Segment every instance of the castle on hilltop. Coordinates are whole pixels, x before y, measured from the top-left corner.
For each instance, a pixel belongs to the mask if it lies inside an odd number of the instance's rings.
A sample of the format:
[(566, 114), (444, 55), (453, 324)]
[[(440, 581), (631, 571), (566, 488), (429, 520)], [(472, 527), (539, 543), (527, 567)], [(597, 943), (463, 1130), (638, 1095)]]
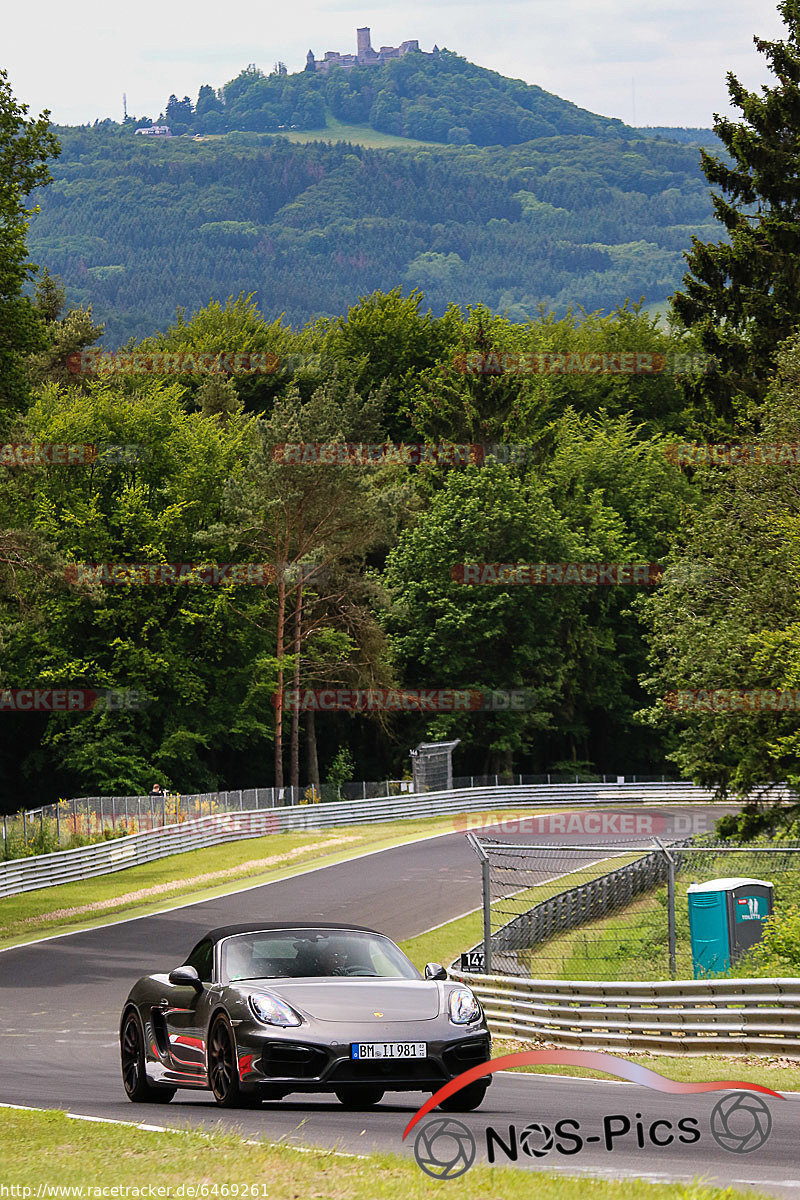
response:
[[(312, 51), (308, 51), (306, 69), (326, 74), (331, 67), (339, 66), (349, 71), (353, 66), (380, 66), (392, 59), (400, 58), (411, 52), (420, 52), (418, 39), (403, 41), (399, 47), (383, 46), (377, 51), (371, 46), (370, 27), (357, 28), (357, 54), (341, 54), (335, 51), (326, 51), (324, 59), (317, 61)], [(438, 46), (434, 46), (433, 51), (425, 56), (438, 56), (439, 52)]]

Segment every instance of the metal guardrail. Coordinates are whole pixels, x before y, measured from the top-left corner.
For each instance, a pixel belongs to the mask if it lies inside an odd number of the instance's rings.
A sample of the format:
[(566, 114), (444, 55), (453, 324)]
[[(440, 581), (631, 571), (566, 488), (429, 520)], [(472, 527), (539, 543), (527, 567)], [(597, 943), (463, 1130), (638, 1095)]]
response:
[(630, 784), (522, 785), (464, 789), (379, 800), (334, 802), (325, 804), (225, 813), (196, 819), (144, 833), (129, 835), (86, 847), (0, 863), (0, 897), (113, 872), (173, 854), (232, 841), (290, 830), (319, 829), (347, 825), (499, 809), (509, 806), (529, 806), (539, 804), (603, 804), (624, 802), (671, 803), (711, 800), (711, 793), (688, 783)]
[(600, 1050), (647, 1051), (697, 1055), (713, 1051), (800, 1054), (800, 980), (793, 978), (694, 980), (645, 983), (527, 980), (516, 977), (478, 975), (451, 970), (448, 977), (468, 985), (480, 999), (493, 1034), (564, 1047)]

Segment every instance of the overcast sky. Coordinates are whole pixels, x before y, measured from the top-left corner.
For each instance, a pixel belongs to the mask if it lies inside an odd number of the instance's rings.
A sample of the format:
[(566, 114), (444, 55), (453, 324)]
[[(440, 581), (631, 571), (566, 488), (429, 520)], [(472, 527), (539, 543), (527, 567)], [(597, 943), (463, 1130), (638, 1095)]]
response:
[(129, 115), (157, 117), (171, 93), (195, 99), (201, 83), (219, 87), (252, 62), (268, 71), (279, 58), (292, 72), (303, 68), (309, 47), (320, 58), (327, 49), (354, 52), (356, 26), (370, 25), (374, 48), (417, 37), (422, 51), (444, 46), (481, 65), (540, 86), (589, 110), (640, 125), (709, 126), (714, 112), (730, 113), (724, 75), (732, 69), (746, 87), (756, 90), (771, 79), (752, 41), (754, 33), (771, 40), (782, 36), (783, 27), (774, 4), (759, 0), (667, 0), (592, 0), (424, 0), (377, 0), (357, 8), (343, 0), (297, 0), (289, 5), (260, 0), (169, 0), (142, 0), (124, 7), (107, 0), (42, 0), (34, 5), (13, 5), (6, 0), (0, 37), (0, 65), (8, 71), (14, 95), (35, 113), (49, 107), (55, 122), (72, 124), (122, 116), (122, 92), (126, 92)]

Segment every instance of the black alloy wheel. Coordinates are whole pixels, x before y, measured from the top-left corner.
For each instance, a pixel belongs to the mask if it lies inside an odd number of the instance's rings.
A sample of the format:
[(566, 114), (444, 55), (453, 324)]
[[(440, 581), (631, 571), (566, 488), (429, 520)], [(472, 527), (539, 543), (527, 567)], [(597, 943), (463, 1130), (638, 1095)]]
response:
[(238, 1061), (233, 1030), (225, 1015), (220, 1015), (214, 1021), (211, 1027), (208, 1044), (208, 1080), (216, 1103), (223, 1107), (248, 1107), (251, 1102), (251, 1097), (256, 1096), (256, 1103), (260, 1103), (261, 1097), (257, 1094), (249, 1092), (242, 1092), (239, 1080)]
[(121, 1064), (124, 1087), (129, 1100), (133, 1102), (158, 1103), (168, 1103), (175, 1094), (176, 1088), (153, 1086), (147, 1079), (145, 1068), (145, 1059), (144, 1040), (138, 1016), (134, 1011), (130, 1011), (124, 1021), (121, 1037)]

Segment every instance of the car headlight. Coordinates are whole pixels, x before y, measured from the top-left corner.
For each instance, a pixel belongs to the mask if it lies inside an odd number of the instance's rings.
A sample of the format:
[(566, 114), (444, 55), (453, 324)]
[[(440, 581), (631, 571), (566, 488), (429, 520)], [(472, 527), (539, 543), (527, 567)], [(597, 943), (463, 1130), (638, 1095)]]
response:
[(302, 1019), (297, 1012), (286, 1003), (275, 996), (264, 994), (256, 995), (250, 994), (249, 999), (249, 1004), (255, 1016), (260, 1022), (270, 1025), (285, 1027), (300, 1026)]
[(454, 1024), (465, 1025), (480, 1017), (480, 1007), (476, 998), (468, 988), (458, 988), (450, 993), (449, 1002), (450, 1019)]

